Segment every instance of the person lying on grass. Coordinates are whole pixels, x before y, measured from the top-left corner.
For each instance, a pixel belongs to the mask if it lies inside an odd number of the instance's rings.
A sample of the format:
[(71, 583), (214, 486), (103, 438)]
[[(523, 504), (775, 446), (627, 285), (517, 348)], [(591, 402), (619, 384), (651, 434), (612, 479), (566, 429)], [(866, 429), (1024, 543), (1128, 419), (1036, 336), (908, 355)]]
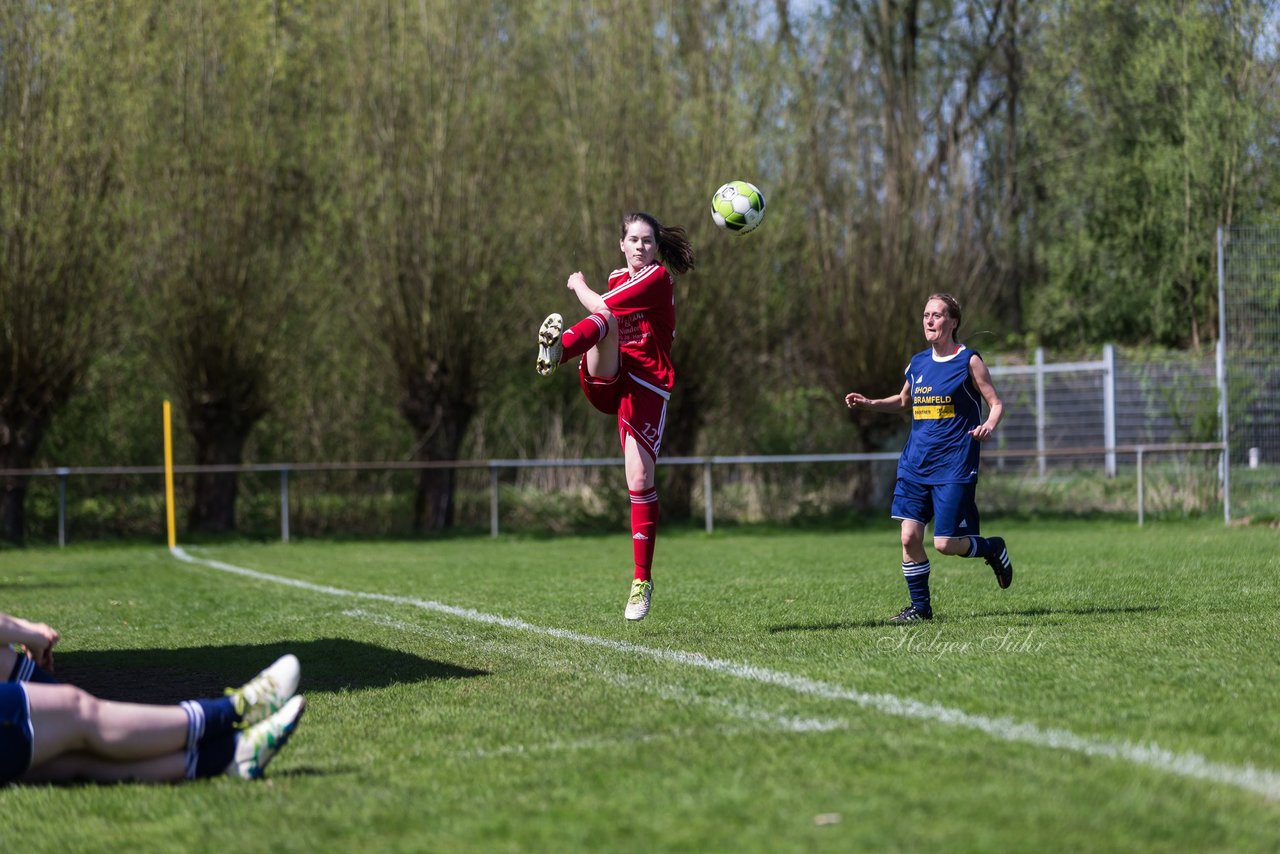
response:
[(247, 779), (258, 779), (295, 730), (306, 706), (304, 696), (296, 694), (301, 666), (294, 655), (286, 654), (242, 686), (216, 698), (188, 700), (172, 706), (107, 701), (54, 679), (53, 649), (61, 635), (49, 626), (0, 613), (0, 673), (9, 673), (9, 680), (0, 684), (0, 785), (16, 782), (44, 783), (87, 782), (168, 782), (224, 775)]

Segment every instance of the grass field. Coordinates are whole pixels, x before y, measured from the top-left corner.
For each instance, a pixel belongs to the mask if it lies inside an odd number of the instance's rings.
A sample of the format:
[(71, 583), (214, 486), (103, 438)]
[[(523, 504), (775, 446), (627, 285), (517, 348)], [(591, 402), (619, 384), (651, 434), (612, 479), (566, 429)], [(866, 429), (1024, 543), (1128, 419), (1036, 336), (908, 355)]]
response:
[(1128, 521), (989, 524), (1010, 541), (1016, 582), (1002, 592), (982, 561), (934, 557), (935, 622), (904, 629), (882, 623), (907, 602), (892, 523), (850, 532), (665, 532), (660, 541), (653, 612), (639, 625), (622, 620), (631, 546), (625, 536), (193, 546), (187, 563), (156, 547), (104, 546), (0, 553), (0, 608), (59, 627), (59, 674), (104, 696), (171, 702), (240, 682), (286, 649), (300, 655), (309, 710), (295, 739), (257, 785), (226, 779), (183, 785), (0, 789), (4, 848), (21, 839), (21, 850), (428, 851), (601, 850), (790, 851), (941, 848), (945, 850), (1276, 850), (1280, 843), (1280, 687), (1276, 679), (1280, 565), (1273, 528), (1225, 529), (1220, 522), (1165, 523), (1140, 530)]

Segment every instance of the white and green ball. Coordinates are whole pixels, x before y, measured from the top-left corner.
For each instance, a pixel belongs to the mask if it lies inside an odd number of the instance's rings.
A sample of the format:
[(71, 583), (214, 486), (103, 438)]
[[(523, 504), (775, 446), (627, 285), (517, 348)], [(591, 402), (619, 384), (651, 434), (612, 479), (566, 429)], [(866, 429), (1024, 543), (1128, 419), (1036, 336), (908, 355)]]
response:
[(734, 180), (723, 185), (714, 193), (711, 201), (712, 217), (717, 226), (738, 234), (744, 234), (755, 229), (763, 219), (765, 210), (765, 198), (759, 189), (749, 182)]

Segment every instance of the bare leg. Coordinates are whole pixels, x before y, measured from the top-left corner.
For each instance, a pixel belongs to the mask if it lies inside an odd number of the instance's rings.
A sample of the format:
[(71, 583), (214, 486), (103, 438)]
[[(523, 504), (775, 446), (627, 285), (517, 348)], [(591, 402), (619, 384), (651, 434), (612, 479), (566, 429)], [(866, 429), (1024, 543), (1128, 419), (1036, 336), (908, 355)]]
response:
[(188, 716), (181, 707), (122, 703), (100, 700), (78, 688), (68, 685), (31, 684), (26, 686), (31, 712), (34, 737), (32, 769), (66, 753), (85, 752), (111, 760), (141, 760), (154, 759), (183, 751), (186, 746), (188, 731)]
[(971, 547), (970, 538), (966, 536), (967, 537), (949, 538), (934, 537), (934, 547), (940, 553), (955, 556), (962, 556), (967, 555)]
[(924, 526), (917, 521), (909, 520), (901, 520), (901, 536), (903, 563), (925, 563), (928, 559), (923, 544)]
[(637, 492), (650, 489), (655, 485), (655, 462), (645, 449), (637, 443), (634, 437), (627, 434), (624, 445), (624, 466), (628, 489)]
[(137, 760), (112, 760), (81, 752), (62, 755), (28, 771), (20, 778), (25, 782), (36, 783), (74, 782), (83, 781), (99, 783), (136, 782), (171, 782), (184, 780), (186, 776), (186, 762), (185, 751), (180, 751), (156, 758)]
[(599, 312), (607, 317), (609, 329), (606, 335), (582, 357), (586, 360), (587, 373), (592, 376), (606, 378), (614, 376), (618, 373), (620, 363), (617, 324), (616, 318), (608, 311)]

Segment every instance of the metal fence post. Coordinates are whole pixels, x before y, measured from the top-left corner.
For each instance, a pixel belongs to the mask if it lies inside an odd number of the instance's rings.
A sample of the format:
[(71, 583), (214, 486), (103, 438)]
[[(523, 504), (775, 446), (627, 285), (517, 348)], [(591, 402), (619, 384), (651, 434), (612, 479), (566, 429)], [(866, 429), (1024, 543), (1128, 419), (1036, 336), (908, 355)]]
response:
[(1045, 392), (1044, 351), (1042, 347), (1037, 347), (1035, 351), (1035, 368), (1036, 438), (1037, 451), (1041, 452), (1038, 456), (1038, 473), (1042, 478), (1046, 473), (1046, 459), (1043, 453), (1045, 449), (1045, 428), (1046, 424), (1045, 411)]
[(1220, 439), (1225, 449), (1221, 457), (1220, 472), (1220, 481), (1223, 498), (1224, 524), (1230, 524), (1231, 519), (1230, 504), (1230, 425), (1228, 419), (1228, 379), (1226, 361), (1226, 324), (1227, 306), (1225, 296), (1225, 237), (1224, 228), (1220, 225), (1217, 229), (1216, 239), (1218, 290), (1218, 343), (1215, 354), (1215, 374), (1219, 395), (1219, 405)]
[(280, 484), (281, 534), (282, 542), (288, 543), (290, 539), (289, 526), (289, 471), (288, 467), (282, 467), (280, 471)]
[(58, 478), (58, 539), (59, 547), (65, 547), (66, 541), (66, 484), (70, 469), (65, 467), (58, 467), (56, 471)]
[(490, 476), (490, 529), (491, 537), (496, 538), (499, 536), (499, 501), (498, 478), (498, 469), (495, 465), (491, 464), (489, 468)]
[(712, 462), (708, 459), (704, 464), (703, 476), (705, 529), (707, 533), (712, 533), (714, 528), (713, 507), (713, 500), (712, 491), (713, 487), (712, 468)]
[(1116, 475), (1116, 373), (1115, 348), (1113, 344), (1106, 344), (1103, 351), (1104, 373), (1103, 405), (1104, 413), (1104, 444), (1106, 449), (1105, 462), (1106, 477), (1113, 479)]
[(1145, 508), (1144, 485), (1144, 450), (1142, 446), (1137, 446), (1136, 451), (1137, 487), (1138, 521), (1139, 528), (1144, 525)]

